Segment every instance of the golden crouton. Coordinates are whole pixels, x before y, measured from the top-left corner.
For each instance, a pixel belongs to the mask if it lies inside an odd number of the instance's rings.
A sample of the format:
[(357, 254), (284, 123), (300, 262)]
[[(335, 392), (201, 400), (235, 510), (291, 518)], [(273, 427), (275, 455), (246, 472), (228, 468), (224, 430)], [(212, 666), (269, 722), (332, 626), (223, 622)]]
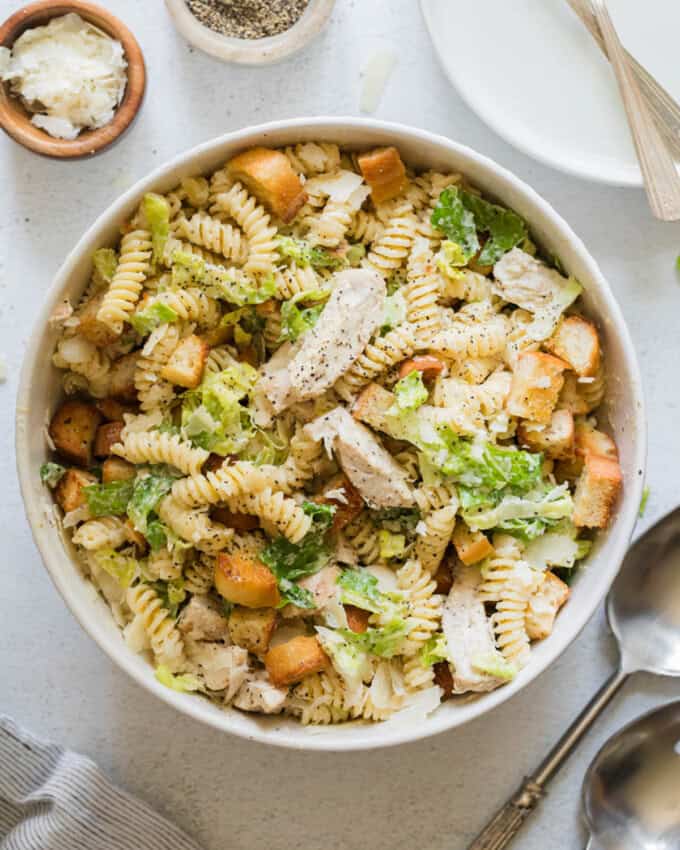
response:
[(138, 352), (133, 352), (119, 358), (113, 362), (110, 375), (111, 376), (110, 395), (122, 401), (135, 402), (137, 399), (137, 392), (134, 381), (134, 377), (138, 356)]
[(610, 436), (586, 423), (582, 422), (577, 425), (575, 431), (575, 437), (576, 451), (577, 455), (584, 457), (589, 454), (594, 454), (616, 460), (618, 459), (618, 451), (615, 442)]
[(577, 482), (574, 498), (573, 522), (577, 527), (606, 528), (611, 518), (613, 509), (622, 488), (623, 481), (621, 468), (617, 460), (588, 453), (584, 459), (583, 469)]
[(262, 608), (254, 609), (241, 606), (235, 606), (229, 615), (228, 624), (230, 638), (232, 642), (246, 649), (255, 655), (262, 656), (267, 652), (272, 635), (276, 626), (277, 614), (276, 610), (272, 608)]
[(276, 578), (266, 565), (257, 559), (235, 554), (219, 553), (216, 562), (214, 580), (217, 591), (227, 600), (249, 608), (276, 607), (280, 601)]
[(552, 632), (556, 616), (561, 607), (565, 604), (570, 594), (570, 588), (552, 572), (546, 571), (543, 575), (543, 579), (538, 589), (530, 598), (525, 621), (527, 633), (530, 640), (539, 640), (548, 637)]
[(237, 156), (228, 163), (227, 170), (230, 176), (244, 184), (256, 198), (285, 223), (292, 221), (306, 200), (307, 196), (299, 177), (293, 169), (287, 157), (282, 152), (262, 147), (255, 147)]
[(136, 478), (136, 470), (134, 464), (117, 457), (108, 457), (102, 465), (102, 483), (109, 483), (113, 481), (130, 480)]
[(358, 156), (357, 160), (362, 174), (366, 182), (371, 187), (371, 196), (374, 203), (380, 203), (391, 199), (402, 193), (408, 184), (405, 167), (398, 151), (394, 146), (374, 149)]
[(470, 566), (488, 557), (494, 552), (494, 548), (482, 531), (471, 531), (463, 521), (457, 521), (452, 537), (453, 544), (459, 558), (465, 565)]
[(589, 321), (580, 316), (570, 316), (562, 320), (552, 337), (544, 343), (545, 348), (566, 362), (577, 375), (584, 377), (594, 377), (600, 365), (601, 354), (598, 333), (596, 327)]
[(379, 431), (387, 431), (389, 427), (387, 412), (393, 405), (395, 401), (395, 395), (380, 385), (372, 382), (362, 391), (356, 400), (352, 410), (353, 417)]
[(328, 659), (316, 637), (309, 636), (299, 636), (270, 649), (265, 656), (264, 661), (271, 682), (276, 686), (286, 686), (298, 681), (313, 673), (320, 672), (325, 669), (328, 663)]
[(56, 412), (49, 426), (49, 432), (57, 451), (67, 459), (82, 466), (89, 466), (92, 461), (92, 451), (97, 429), (101, 421), (101, 414), (93, 405), (75, 400), (70, 400), (63, 403)]
[(104, 291), (91, 298), (77, 313), (79, 321), (78, 330), (79, 334), (96, 346), (101, 347), (109, 345), (117, 340), (118, 335), (102, 322), (96, 319), (105, 295)]
[(543, 452), (548, 458), (557, 459), (567, 459), (573, 457), (575, 445), (575, 430), (573, 414), (567, 410), (554, 410), (549, 424), (543, 425), (524, 420), (520, 423), (517, 430), (517, 436), (521, 446), (536, 452)]
[(588, 402), (581, 392), (578, 377), (574, 372), (568, 371), (564, 377), (564, 383), (558, 401), (559, 407), (570, 410), (575, 415), (582, 415), (590, 412), (590, 407)]
[(511, 386), (505, 408), (513, 415), (543, 424), (549, 423), (564, 382), (562, 373), (568, 366), (563, 360), (546, 353), (526, 350), (519, 355), (512, 378)]
[(124, 424), (121, 420), (114, 422), (110, 422), (100, 425), (97, 431), (94, 446), (94, 456), (101, 458), (106, 457), (111, 454), (111, 449), (113, 445), (120, 442)]
[(608, 435), (596, 429), (586, 422), (578, 422), (575, 427), (575, 454), (570, 458), (562, 460), (556, 465), (555, 474), (558, 482), (569, 481), (575, 481), (580, 475), (582, 471), (584, 458), (589, 454), (597, 455), (618, 461), (618, 451), (613, 439)]
[(174, 384), (191, 389), (196, 387), (201, 381), (206, 360), (210, 350), (206, 342), (197, 335), (191, 335), (181, 340), (160, 373), (162, 378)]
[(55, 499), (65, 513), (75, 510), (85, 504), (86, 499), (84, 491), (84, 487), (98, 483), (95, 476), (83, 470), (75, 468), (71, 468), (66, 470), (54, 491)]

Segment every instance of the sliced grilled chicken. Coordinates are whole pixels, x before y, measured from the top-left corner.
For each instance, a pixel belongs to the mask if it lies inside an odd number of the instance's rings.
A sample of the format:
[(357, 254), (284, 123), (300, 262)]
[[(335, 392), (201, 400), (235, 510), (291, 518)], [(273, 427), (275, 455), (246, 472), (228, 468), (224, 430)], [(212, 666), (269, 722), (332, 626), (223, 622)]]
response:
[(502, 680), (477, 668), (476, 664), (488, 665), (490, 661), (499, 655), (495, 645), (491, 623), (487, 616), (478, 589), (482, 579), (479, 567), (459, 564), (455, 570), (453, 584), (446, 601), (442, 618), (443, 631), (446, 638), (453, 676), (453, 693), (463, 693), (467, 691), (483, 692), (492, 690), (502, 684)]
[(368, 428), (355, 420), (345, 408), (338, 407), (305, 426), (305, 430), (313, 439), (324, 440), (327, 450), (332, 450), (347, 477), (368, 505), (375, 508), (400, 507), (411, 507), (414, 503), (414, 498), (404, 470), (386, 450)]
[(302, 337), (302, 346), (290, 364), (290, 379), (296, 402), (317, 397), (336, 382), (362, 352), (374, 331), (381, 324), (386, 288), (385, 283), (379, 274), (367, 269), (349, 269), (335, 275), (332, 293), (315, 326)]

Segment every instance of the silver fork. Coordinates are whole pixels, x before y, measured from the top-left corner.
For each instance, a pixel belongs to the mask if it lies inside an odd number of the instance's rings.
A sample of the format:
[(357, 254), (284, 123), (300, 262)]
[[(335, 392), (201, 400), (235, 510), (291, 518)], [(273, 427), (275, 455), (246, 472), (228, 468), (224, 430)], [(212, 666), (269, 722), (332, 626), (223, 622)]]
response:
[(650, 206), (654, 215), (663, 221), (676, 221), (680, 219), (680, 178), (669, 149), (658, 128), (639, 86), (613, 24), (605, 0), (591, 0), (591, 5), (611, 64), (616, 76), (620, 92), (627, 115)]
[[(649, 107), (659, 127), (676, 158), (680, 159), (680, 105), (652, 75), (629, 53), (625, 51), (626, 56), (643, 94), (646, 98)], [(592, 11), (589, 0), (565, 0), (588, 30), (606, 57), (607, 53), (597, 20)]]

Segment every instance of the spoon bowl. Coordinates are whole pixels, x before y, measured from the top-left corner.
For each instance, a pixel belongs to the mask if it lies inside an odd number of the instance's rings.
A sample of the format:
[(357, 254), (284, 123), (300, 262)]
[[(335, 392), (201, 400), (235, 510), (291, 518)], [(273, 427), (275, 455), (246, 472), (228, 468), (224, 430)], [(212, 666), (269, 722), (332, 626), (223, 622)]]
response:
[(603, 850), (676, 850), (680, 845), (680, 700), (648, 713), (627, 726), (609, 739), (596, 756), (585, 777), (582, 792), (584, 814), (595, 845)]
[(608, 597), (607, 604), (608, 621), (620, 645), (622, 667), (626, 672), (645, 671), (668, 676), (680, 676), (680, 507), (662, 519), (637, 540), (626, 556)]

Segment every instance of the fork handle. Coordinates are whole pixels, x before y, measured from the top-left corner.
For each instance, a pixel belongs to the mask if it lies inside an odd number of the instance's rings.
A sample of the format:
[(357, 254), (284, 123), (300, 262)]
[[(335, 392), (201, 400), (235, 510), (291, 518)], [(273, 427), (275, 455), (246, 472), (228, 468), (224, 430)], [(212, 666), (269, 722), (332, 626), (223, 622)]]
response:
[(576, 747), (583, 737), (607, 706), (626, 680), (629, 674), (623, 665), (620, 665), (581, 712), (532, 775), (526, 779), (515, 793), (478, 835), (469, 846), (467, 850), (503, 850), (514, 837), (545, 794), (545, 788)]
[(641, 170), (643, 174), (646, 192), (653, 214), (663, 221), (675, 221), (680, 219), (680, 178), (671, 155), (647, 106), (617, 34), (607, 8), (603, 0), (592, 0), (591, 5), (599, 26), (611, 64), (615, 72), (621, 95), (626, 111)]

